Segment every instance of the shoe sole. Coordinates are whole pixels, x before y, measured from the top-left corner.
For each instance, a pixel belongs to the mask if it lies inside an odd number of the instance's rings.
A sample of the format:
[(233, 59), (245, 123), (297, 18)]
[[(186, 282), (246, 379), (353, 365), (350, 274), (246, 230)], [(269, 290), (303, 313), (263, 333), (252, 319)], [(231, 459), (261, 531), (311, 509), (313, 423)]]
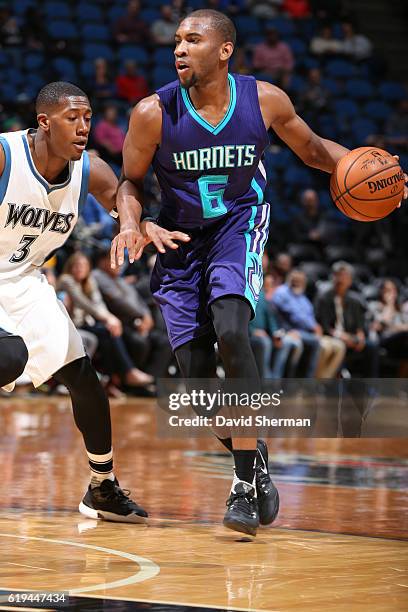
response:
[(78, 509), (81, 514), (89, 518), (98, 520), (96, 519), (104, 520), (112, 522), (131, 523), (136, 524), (148, 524), (148, 517), (143, 517), (132, 513), (132, 514), (125, 516), (112, 513), (105, 511), (96, 510), (92, 508), (81, 502)]
[(246, 535), (256, 536), (257, 531), (257, 527), (251, 527), (246, 524), (239, 521), (228, 521), (224, 520), (223, 525), (227, 528), (238, 532), (248, 534)]

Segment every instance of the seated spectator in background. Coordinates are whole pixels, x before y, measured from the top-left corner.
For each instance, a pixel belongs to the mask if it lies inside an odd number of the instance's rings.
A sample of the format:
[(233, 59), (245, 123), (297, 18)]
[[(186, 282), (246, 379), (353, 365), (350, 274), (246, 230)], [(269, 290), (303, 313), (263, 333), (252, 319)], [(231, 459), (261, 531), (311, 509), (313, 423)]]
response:
[(319, 256), (323, 247), (329, 242), (330, 232), (330, 228), (325, 218), (327, 216), (319, 209), (319, 197), (317, 193), (314, 189), (305, 189), (301, 195), (301, 199), (302, 211), (294, 218), (292, 226), (292, 240), (298, 244), (313, 245), (316, 249), (316, 255)]
[(126, 13), (115, 22), (114, 27), (114, 36), (117, 43), (122, 44), (135, 44), (146, 45), (150, 40), (150, 34), (148, 25), (140, 18), (141, 4), (139, 0), (129, 0)]
[(125, 132), (118, 122), (118, 111), (116, 105), (108, 105), (105, 109), (101, 120), (97, 122), (93, 133), (93, 137), (103, 158), (108, 162), (122, 165), (122, 150), (125, 138)]
[(160, 10), (161, 14), (160, 18), (154, 21), (151, 27), (151, 31), (153, 42), (157, 45), (169, 45), (174, 44), (174, 37), (178, 27), (178, 23), (174, 19), (173, 10), (170, 5), (163, 5)]
[(385, 131), (386, 143), (403, 148), (408, 146), (408, 97), (399, 102), (397, 107), (388, 118), (385, 127)]
[(345, 346), (343, 342), (323, 335), (322, 329), (315, 318), (313, 306), (305, 294), (306, 284), (306, 276), (300, 269), (293, 269), (290, 273), (286, 284), (277, 288), (272, 299), (280, 314), (285, 328), (289, 330), (296, 330), (299, 334), (308, 357), (304, 365), (304, 377), (311, 377), (315, 375), (320, 378), (331, 378), (335, 376), (343, 361), (345, 353)]
[(191, 9), (188, 5), (188, 0), (172, 0), (171, 5), (173, 16), (173, 20), (178, 23), (187, 16)]
[[(388, 354), (391, 358), (408, 361), (408, 312), (404, 312), (399, 303), (398, 286), (390, 279), (385, 279), (381, 285), (380, 290), (380, 299), (369, 304), (372, 320), (371, 328), (379, 337), (380, 346), (386, 349)], [(406, 368), (406, 363), (402, 363), (401, 366)]]
[(62, 274), (59, 279), (58, 284), (59, 291), (64, 291), (69, 296), (72, 308), (70, 315), (77, 328), (88, 331), (97, 336), (99, 342), (101, 363), (105, 372), (111, 376), (114, 383), (126, 384), (131, 387), (142, 387), (153, 383), (153, 377), (139, 370), (135, 367), (126, 347), (123, 337), (123, 329), (120, 320), (108, 310), (99, 291), (96, 281), (93, 276), (89, 259), (82, 252), (75, 252), (65, 263)]
[(310, 16), (310, 5), (308, 0), (284, 0), (282, 8), (283, 12), (288, 14), (289, 17), (294, 18), (305, 18)]
[(378, 377), (378, 343), (367, 338), (364, 327), (364, 308), (359, 298), (350, 290), (353, 280), (353, 267), (346, 262), (340, 261), (332, 265), (333, 288), (328, 290), (316, 299), (316, 317), (322, 327), (324, 333), (332, 337), (342, 340), (347, 348), (345, 364), (353, 376), (359, 375), (366, 378), (373, 377)]
[(242, 74), (247, 75), (245, 74), (250, 74), (250, 65), (247, 59), (245, 49), (242, 47), (237, 47), (234, 52), (232, 59), (231, 72)]
[(284, 252), (282, 252), (277, 254), (274, 260), (273, 266), (275, 270), (275, 275), (280, 276), (280, 280), (278, 284), (281, 284), (285, 282), (286, 278), (289, 273), (293, 268), (293, 261), (292, 256)]
[(92, 194), (88, 194), (85, 204), (81, 212), (80, 218), (84, 221), (88, 234), (96, 241), (96, 246), (100, 248), (108, 248), (118, 226), (117, 222), (98, 202)]
[(344, 39), (341, 43), (341, 50), (344, 54), (357, 61), (361, 61), (370, 57), (372, 53), (372, 44), (368, 38), (364, 35), (355, 33), (353, 24), (349, 22), (343, 22), (342, 25)]
[(149, 92), (147, 82), (144, 76), (138, 73), (138, 67), (136, 62), (132, 60), (126, 61), (124, 66), (125, 70), (124, 73), (119, 75), (116, 80), (116, 85), (118, 96), (133, 105), (137, 103), (141, 99), (147, 96)]
[(277, 309), (284, 327), (287, 331), (296, 330), (300, 336), (304, 346), (304, 354), (302, 360), (304, 363), (304, 372), (302, 372), (306, 378), (313, 377), (315, 373), (320, 352), (320, 343), (321, 329), (314, 316), (313, 307), (309, 300), (304, 294), (306, 286), (306, 279), (305, 275), (302, 271), (295, 268), (288, 275), (287, 282), (276, 289), (273, 295), (272, 302)]
[(13, 68), (20, 68), (22, 60), (21, 46), (23, 43), (23, 38), (21, 29), (17, 19), (11, 12), (7, 6), (0, 6), (0, 47), (6, 52), (9, 57), (9, 60)]
[(46, 48), (49, 43), (49, 38), (47, 30), (45, 26), (45, 20), (40, 8), (37, 6), (28, 6), (24, 14), (24, 19), (22, 27), (22, 34), (24, 41), (24, 45), (32, 49), (39, 50)]
[(125, 278), (120, 277), (120, 268), (112, 269), (110, 261), (110, 249), (98, 253), (96, 260), (97, 269), (93, 273), (103, 297), (109, 309), (121, 322), (123, 326), (123, 339), (135, 364), (142, 369), (157, 378), (167, 376), (168, 367), (172, 359), (172, 352), (166, 332), (155, 328), (153, 319), (148, 306), (133, 285), (126, 282)]
[(92, 79), (90, 89), (92, 92), (92, 100), (101, 103), (116, 96), (116, 88), (112, 80), (106, 59), (102, 58), (97, 58), (94, 63), (95, 68), (95, 72)]
[(313, 116), (327, 109), (330, 99), (330, 92), (321, 84), (321, 72), (319, 68), (311, 68), (308, 72), (306, 85), (299, 94), (299, 108), (302, 113), (310, 112)]
[(284, 85), (288, 80), (290, 75), (294, 68), (294, 56), (289, 46), (285, 42), (280, 41), (278, 31), (274, 28), (268, 27), (266, 30), (266, 41), (258, 44), (254, 48), (254, 52), (252, 61), (254, 69), (269, 75), (278, 80)]
[(332, 28), (331, 26), (326, 24), (321, 29), (320, 34), (312, 38), (310, 46), (310, 51), (314, 54), (320, 56), (327, 56), (334, 55), (338, 54), (342, 52), (342, 41), (339, 40), (333, 37)]
[(279, 15), (283, 0), (250, 0), (250, 10), (251, 14), (258, 18), (263, 19), (271, 19)]
[[(266, 300), (264, 291), (261, 291), (255, 317), (250, 323), (251, 339), (251, 344), (255, 342), (262, 345), (262, 352), (263, 360), (261, 370), (261, 377), (275, 379), (284, 377), (287, 370), (289, 377), (293, 377), (303, 350), (302, 342), (298, 333), (293, 331), (286, 332), (280, 325), (276, 310), (273, 304), (272, 300)], [(264, 281), (264, 288), (269, 295), (274, 282), (272, 275), (266, 275)]]

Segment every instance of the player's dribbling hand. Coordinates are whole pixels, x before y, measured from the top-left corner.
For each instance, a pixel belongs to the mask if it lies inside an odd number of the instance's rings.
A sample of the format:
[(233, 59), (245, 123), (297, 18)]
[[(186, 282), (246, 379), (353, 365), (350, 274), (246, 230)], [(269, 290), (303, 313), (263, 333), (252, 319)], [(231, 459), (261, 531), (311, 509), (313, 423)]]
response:
[[(404, 179), (405, 183), (403, 196), (403, 200), (407, 199), (408, 197), (408, 176), (404, 171)], [(399, 160), (399, 156), (397, 155), (392, 156), (398, 161)], [(400, 208), (402, 203), (402, 201), (398, 204), (397, 208)]]
[(124, 263), (124, 254), (126, 248), (128, 251), (129, 262), (131, 263), (140, 258), (144, 248), (147, 244), (146, 239), (143, 235), (140, 230), (132, 229), (125, 229), (127, 230), (122, 230), (116, 235), (112, 241), (111, 250), (111, 266), (113, 269), (120, 266)]
[(180, 246), (175, 241), (187, 242), (190, 241), (190, 236), (180, 231), (169, 231), (152, 222), (147, 222), (144, 229), (145, 235), (148, 243), (152, 242), (160, 253), (165, 253), (167, 247), (174, 250)]

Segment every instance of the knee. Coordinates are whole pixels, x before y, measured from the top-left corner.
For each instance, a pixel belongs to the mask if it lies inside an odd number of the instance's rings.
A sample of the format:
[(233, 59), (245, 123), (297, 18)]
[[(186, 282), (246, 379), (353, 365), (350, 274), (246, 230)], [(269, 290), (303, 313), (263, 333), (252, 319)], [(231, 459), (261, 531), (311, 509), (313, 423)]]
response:
[(242, 330), (228, 330), (228, 329), (221, 332), (217, 338), (219, 349), (221, 353), (227, 353), (232, 356), (242, 353), (243, 348), (250, 345), (249, 340), (249, 334)]
[(59, 382), (66, 386), (69, 391), (76, 394), (81, 393), (85, 395), (86, 393), (95, 394), (101, 387), (98, 378), (94, 369), (87, 355), (72, 362), (61, 368), (58, 372), (54, 374), (54, 378)]
[(0, 368), (1, 374), (1, 378), (8, 379), (4, 384), (7, 384), (17, 379), (23, 372), (28, 360), (28, 350), (22, 338), (18, 336), (13, 336), (11, 335), (0, 339), (0, 351), (2, 358)]

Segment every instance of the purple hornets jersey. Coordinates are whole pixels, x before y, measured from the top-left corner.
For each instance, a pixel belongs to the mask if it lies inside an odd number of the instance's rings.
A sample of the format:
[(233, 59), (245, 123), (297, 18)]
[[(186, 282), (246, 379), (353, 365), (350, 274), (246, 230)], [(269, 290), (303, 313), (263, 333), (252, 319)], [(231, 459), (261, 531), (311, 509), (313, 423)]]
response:
[(249, 207), (262, 204), (266, 178), (261, 159), (269, 140), (260, 109), (255, 77), (229, 74), (230, 102), (225, 116), (217, 126), (212, 126), (199, 115), (192, 104), (188, 91), (180, 86), (179, 81), (172, 82), (157, 91), (163, 108), (162, 140), (153, 160), (153, 167), (161, 187), (162, 205), (160, 220), (165, 226), (192, 229), (206, 226), (220, 219), (237, 205)]

